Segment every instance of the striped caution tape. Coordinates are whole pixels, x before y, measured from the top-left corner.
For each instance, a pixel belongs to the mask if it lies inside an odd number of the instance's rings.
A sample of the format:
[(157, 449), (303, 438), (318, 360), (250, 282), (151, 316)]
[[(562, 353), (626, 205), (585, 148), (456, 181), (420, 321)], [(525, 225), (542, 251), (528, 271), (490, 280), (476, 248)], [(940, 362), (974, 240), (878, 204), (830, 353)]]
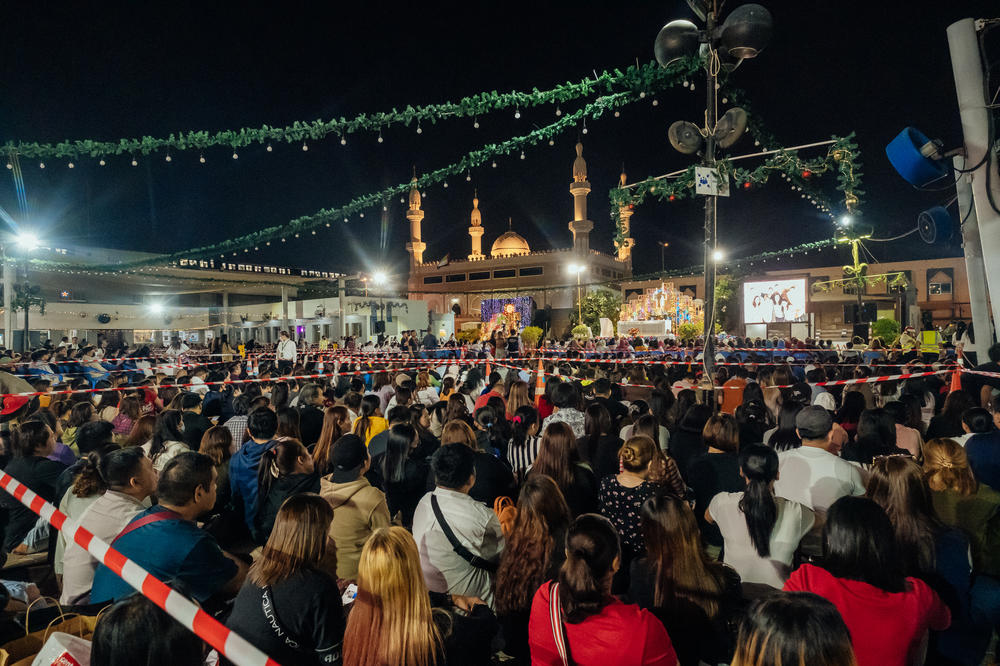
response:
[(70, 518), (19, 481), (5, 472), (0, 472), (0, 486), (25, 506), (42, 517), (63, 534), (66, 540), (77, 543), (137, 591), (238, 666), (281, 666), (276, 662), (247, 641), (201, 609), (198, 605), (164, 583), (84, 528), (75, 520)]

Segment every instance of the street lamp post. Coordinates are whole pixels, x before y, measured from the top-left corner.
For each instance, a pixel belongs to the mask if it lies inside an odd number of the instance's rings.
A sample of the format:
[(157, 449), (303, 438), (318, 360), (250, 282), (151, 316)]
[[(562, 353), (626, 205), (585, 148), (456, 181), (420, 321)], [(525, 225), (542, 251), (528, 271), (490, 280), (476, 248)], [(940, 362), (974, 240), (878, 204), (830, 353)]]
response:
[(661, 273), (665, 272), (665, 248), (669, 246), (669, 242), (664, 241), (660, 241), (659, 244), (661, 248)]
[(379, 320), (383, 322), (383, 327), (382, 335), (385, 335), (385, 320), (384, 287), (388, 281), (388, 277), (386, 273), (380, 270), (372, 274), (371, 281), (378, 290), (379, 300)]
[(578, 321), (578, 324), (582, 324), (582, 305), (581, 282), (581, 274), (586, 269), (585, 265), (573, 263), (568, 266), (569, 271), (576, 274), (577, 282)]
[[(16, 264), (7, 254), (7, 247), (5, 243), (2, 248), (3, 259), (4, 301), (6, 322), (5, 333), (10, 332), (10, 339), (5, 339), (5, 346), (13, 351), (13, 293), (16, 289), (13, 280), (17, 269)], [(28, 267), (26, 259), (24, 266), (24, 279), (22, 287), (22, 303), (24, 311), (24, 321), (22, 351), (26, 353), (30, 350), (30, 338), (29, 313), (32, 300), (32, 292), (28, 280)], [(19, 230), (13, 240), (16, 245), (26, 257), (29, 252), (39, 248), (39, 239), (34, 233)]]
[[(701, 165), (710, 169), (716, 168), (716, 153), (719, 148), (728, 148), (741, 136), (746, 127), (746, 112), (738, 108), (729, 109), (720, 121), (718, 114), (718, 75), (720, 71), (732, 72), (746, 58), (756, 57), (769, 40), (772, 29), (772, 19), (767, 9), (757, 4), (747, 4), (736, 8), (720, 25), (718, 21), (719, 0), (687, 0), (689, 4), (706, 26), (702, 31), (692, 22), (684, 20), (671, 21), (660, 30), (654, 45), (655, 58), (663, 68), (684, 57), (698, 53), (703, 54), (706, 86), (706, 104), (704, 129), (690, 122), (679, 121), (671, 125), (668, 135), (674, 148), (684, 154), (695, 154), (704, 146)], [(708, 378), (714, 366), (715, 279), (716, 267), (717, 194), (705, 194), (704, 234), (705, 306), (703, 365)]]

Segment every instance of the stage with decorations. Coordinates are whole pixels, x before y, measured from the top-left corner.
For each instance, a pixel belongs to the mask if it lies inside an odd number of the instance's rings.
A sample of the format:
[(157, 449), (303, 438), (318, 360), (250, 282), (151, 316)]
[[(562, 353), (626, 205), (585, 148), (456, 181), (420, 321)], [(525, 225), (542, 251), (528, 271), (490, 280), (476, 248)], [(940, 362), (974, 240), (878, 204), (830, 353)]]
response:
[(617, 328), (618, 335), (652, 337), (666, 337), (676, 333), (677, 327), (686, 323), (694, 324), (699, 327), (703, 326), (704, 318), (703, 302), (675, 288), (673, 283), (663, 282), (659, 287), (645, 290), (642, 294), (634, 294), (622, 305)]

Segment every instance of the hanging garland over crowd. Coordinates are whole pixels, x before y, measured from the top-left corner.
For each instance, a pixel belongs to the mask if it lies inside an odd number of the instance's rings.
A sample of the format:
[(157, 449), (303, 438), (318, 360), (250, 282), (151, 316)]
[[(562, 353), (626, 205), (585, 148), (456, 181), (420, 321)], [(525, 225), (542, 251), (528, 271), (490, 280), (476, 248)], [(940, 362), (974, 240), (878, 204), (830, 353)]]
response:
[[(472, 169), (483, 166), (499, 157), (521, 152), (526, 148), (547, 141), (553, 144), (555, 137), (570, 129), (576, 128), (587, 118), (599, 118), (607, 111), (616, 109), (645, 96), (645, 92), (625, 91), (601, 97), (573, 113), (563, 115), (557, 121), (526, 134), (470, 152), (457, 162), (418, 177), (416, 183), (405, 182), (371, 193), (360, 196), (340, 207), (321, 210), (310, 215), (299, 217), (288, 222), (214, 244), (143, 260), (105, 265), (89, 265), (85, 268), (91, 272), (120, 272), (147, 266), (168, 265), (184, 259), (195, 259), (213, 256), (235, 256), (241, 251), (245, 253), (273, 243), (299, 237), (305, 233), (315, 235), (318, 229), (331, 226), (334, 222), (347, 221), (354, 215), (363, 216), (366, 209), (382, 205), (386, 199), (404, 194), (414, 185), (421, 189), (444, 181), (450, 177), (465, 175)], [(32, 265), (60, 268), (80, 268), (73, 264), (31, 258)], [(667, 87), (683, 79), (686, 72), (678, 70), (671, 79), (660, 79), (660, 87)]]
[[(838, 177), (838, 189), (844, 192), (846, 207), (852, 212), (858, 204), (861, 191), (857, 188), (860, 175), (857, 147), (852, 135), (845, 137), (833, 137), (834, 143), (829, 146), (825, 155), (811, 159), (802, 158), (797, 151), (781, 150), (768, 156), (763, 163), (752, 169), (734, 166), (732, 161), (724, 158), (718, 161), (717, 167), (724, 178), (730, 178), (733, 187), (746, 190), (762, 186), (775, 174), (793, 183), (793, 189), (803, 189), (794, 183), (810, 180), (826, 173), (835, 172)], [(628, 187), (613, 188), (609, 193), (612, 205), (612, 215), (616, 222), (615, 247), (620, 246), (625, 238), (625, 230), (619, 212), (620, 208), (640, 205), (648, 198), (652, 197), (664, 202), (670, 202), (695, 196), (695, 165), (691, 165), (675, 178), (660, 178), (652, 177)], [(817, 205), (816, 196), (803, 191), (802, 197)], [(830, 211), (825, 205), (820, 204), (822, 210)]]
[(309, 140), (318, 141), (334, 134), (345, 144), (347, 136), (360, 132), (378, 133), (393, 126), (408, 126), (422, 122), (434, 124), (442, 120), (458, 118), (477, 118), (497, 111), (514, 108), (516, 117), (520, 117), (520, 110), (550, 104), (557, 104), (556, 116), (563, 115), (559, 104), (588, 98), (596, 94), (612, 95), (623, 92), (637, 97), (673, 85), (700, 68), (700, 61), (693, 57), (679, 61), (664, 69), (653, 63), (628, 67), (624, 72), (617, 69), (541, 91), (499, 93), (495, 91), (481, 93), (453, 102), (449, 102), (359, 115), (351, 119), (341, 117), (327, 120), (299, 121), (284, 127), (245, 128), (215, 132), (190, 131), (159, 138), (148, 136), (107, 141), (89, 139), (48, 143), (9, 141), (2, 148), (5, 154), (40, 160), (56, 158), (77, 159), (85, 157), (96, 158), (119, 155), (142, 155), (165, 151), (168, 157), (171, 151), (202, 150), (222, 146), (234, 150), (254, 144), (267, 145), (273, 142), (301, 143)]

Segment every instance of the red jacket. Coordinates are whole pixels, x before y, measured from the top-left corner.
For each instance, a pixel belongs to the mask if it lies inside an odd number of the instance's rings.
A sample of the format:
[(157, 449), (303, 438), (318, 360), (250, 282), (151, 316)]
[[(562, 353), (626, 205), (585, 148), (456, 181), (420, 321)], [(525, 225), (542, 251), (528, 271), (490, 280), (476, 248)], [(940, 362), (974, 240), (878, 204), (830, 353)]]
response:
[(836, 605), (850, 632), (858, 666), (906, 666), (915, 662), (913, 657), (928, 630), (940, 631), (948, 628), (951, 622), (950, 611), (931, 588), (920, 579), (906, 578), (906, 591), (895, 593), (887, 592), (864, 582), (835, 577), (824, 569), (806, 563), (791, 574), (784, 587), (786, 591), (813, 592)]
[[(669, 637), (662, 623), (648, 611), (615, 599), (597, 615), (589, 617), (579, 624), (564, 624), (574, 666), (676, 666), (677, 658)], [(543, 583), (534, 596), (529, 618), (529, 644), (533, 666), (563, 666), (557, 650), (549, 616), (549, 597), (550, 583)]]

